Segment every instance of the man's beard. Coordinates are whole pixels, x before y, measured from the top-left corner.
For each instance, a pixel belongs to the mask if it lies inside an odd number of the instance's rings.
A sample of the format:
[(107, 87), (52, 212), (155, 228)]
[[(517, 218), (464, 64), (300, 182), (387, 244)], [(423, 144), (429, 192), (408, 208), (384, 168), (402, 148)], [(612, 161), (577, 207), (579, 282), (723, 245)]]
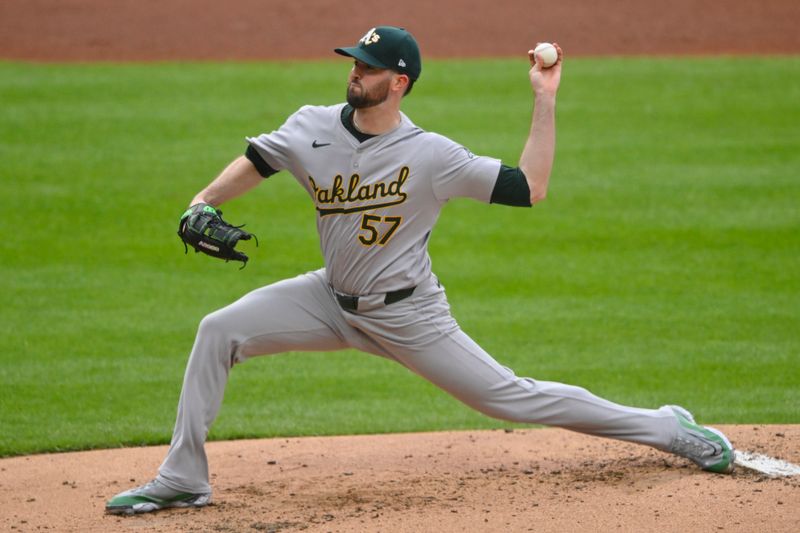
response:
[(361, 93), (357, 94), (352, 90), (352, 85), (348, 85), (347, 96), (347, 101), (349, 105), (356, 109), (361, 109), (376, 106), (387, 100), (389, 92), (390, 78), (379, 84), (371, 91), (366, 91), (362, 85), (358, 84), (361, 88)]

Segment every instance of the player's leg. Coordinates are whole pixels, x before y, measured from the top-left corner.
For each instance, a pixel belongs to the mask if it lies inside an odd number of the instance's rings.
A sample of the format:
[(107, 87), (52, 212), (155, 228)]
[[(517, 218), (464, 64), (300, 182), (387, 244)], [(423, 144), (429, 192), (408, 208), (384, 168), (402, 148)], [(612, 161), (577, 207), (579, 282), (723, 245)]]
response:
[(516, 376), (511, 370), (499, 364), (476, 343), (463, 332), (451, 315), (443, 290), (428, 285), (411, 298), (372, 312), (349, 316), (348, 321), (372, 336), (401, 363), (471, 407), (492, 417), (511, 421), (556, 426), (589, 434), (645, 444), (668, 451), (681, 430), (672, 408), (643, 409), (621, 405), (601, 398), (580, 387)]
[(106, 504), (107, 512), (120, 514), (151, 511), (167, 507), (203, 506), (210, 500), (207, 460), (204, 447), (206, 436), (220, 408), (229, 373), (233, 365), (254, 356), (280, 353), (288, 351), (328, 351), (354, 347), (377, 355), (388, 356), (379, 346), (345, 322), (328, 286), (324, 271), (317, 271), (255, 290), (232, 304), (208, 315), (201, 322), (186, 369), (171, 446), (155, 481), (117, 495)]
[(398, 346), (394, 356), (411, 369), (471, 407), (489, 416), (507, 421), (555, 426), (594, 435), (635, 442), (666, 450), (674, 438), (677, 426), (674, 414), (668, 409), (642, 409), (621, 405), (596, 396), (584, 388), (561, 383), (516, 376), (512, 370), (501, 365), (461, 330), (442, 336), (423, 350), (409, 349)]
[(678, 406), (664, 406), (658, 409), (645, 409), (621, 405), (596, 396), (583, 388), (561, 383), (518, 377), (509, 369), (500, 365), (464, 333), (460, 329), (442, 336), (421, 349), (398, 346), (392, 351), (396, 359), (468, 405), (492, 417), (516, 422), (541, 424), (560, 427), (592, 435), (628, 441), (651, 446), (689, 459), (705, 470), (726, 474), (733, 470), (734, 451), (732, 445), (725, 435), (717, 430), (697, 424), (690, 413)]
[(339, 326), (349, 328), (339, 317), (339, 311), (330, 297), (323, 272), (313, 272), (252, 291), (230, 305), (208, 315), (200, 323), (192, 351), (186, 367), (175, 427), (169, 452), (159, 471), (158, 481), (166, 486), (191, 493), (209, 492), (208, 469), (204, 446), (207, 433), (219, 410), (230, 370), (234, 363), (241, 362), (252, 356), (304, 350), (326, 351), (346, 348)]

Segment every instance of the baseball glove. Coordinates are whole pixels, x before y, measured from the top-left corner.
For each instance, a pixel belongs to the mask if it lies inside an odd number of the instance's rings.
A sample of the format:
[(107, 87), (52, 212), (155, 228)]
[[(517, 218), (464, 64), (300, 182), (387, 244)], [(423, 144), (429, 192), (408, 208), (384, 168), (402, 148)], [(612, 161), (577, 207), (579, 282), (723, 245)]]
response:
[[(241, 240), (249, 240), (255, 236), (242, 230), (240, 226), (232, 226), (221, 218), (222, 212), (208, 204), (199, 203), (190, 207), (181, 217), (178, 230), (178, 236), (182, 239), (187, 253), (189, 245), (199, 252), (228, 261), (233, 260), (242, 262), (244, 267), (249, 259), (247, 255), (235, 249), (236, 244)], [(255, 237), (256, 245), (258, 245), (258, 241)]]

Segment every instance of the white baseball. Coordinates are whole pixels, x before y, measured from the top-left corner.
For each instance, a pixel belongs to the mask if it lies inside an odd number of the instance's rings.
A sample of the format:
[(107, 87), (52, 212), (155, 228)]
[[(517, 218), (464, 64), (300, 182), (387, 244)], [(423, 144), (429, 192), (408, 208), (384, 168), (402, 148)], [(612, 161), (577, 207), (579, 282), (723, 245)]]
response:
[(558, 54), (554, 45), (545, 42), (537, 45), (533, 52), (541, 57), (543, 68), (548, 68), (554, 65), (558, 59)]

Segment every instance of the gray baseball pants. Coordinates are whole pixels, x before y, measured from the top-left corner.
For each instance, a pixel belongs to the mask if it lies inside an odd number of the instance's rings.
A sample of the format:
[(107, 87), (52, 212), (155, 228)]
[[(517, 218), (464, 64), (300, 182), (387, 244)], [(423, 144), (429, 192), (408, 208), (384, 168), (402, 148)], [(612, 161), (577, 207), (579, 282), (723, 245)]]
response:
[(159, 471), (158, 480), (174, 489), (193, 493), (210, 492), (208, 467), (204, 444), (209, 429), (218, 413), (231, 367), (253, 356), (293, 351), (328, 351), (352, 348), (394, 360), (436, 385), (467, 405), (491, 417), (516, 422), (555, 426), (593, 435), (630, 441), (668, 450), (677, 432), (677, 421), (669, 408), (653, 410), (622, 406), (600, 398), (579, 387), (516, 376), (511, 370), (499, 364), (462, 331), (452, 316), (444, 291), (433, 276), (421, 285), (406, 299), (367, 311), (346, 311), (340, 307), (322, 269), (252, 291), (234, 303), (208, 315), (201, 321), (185, 374), (171, 446)]

